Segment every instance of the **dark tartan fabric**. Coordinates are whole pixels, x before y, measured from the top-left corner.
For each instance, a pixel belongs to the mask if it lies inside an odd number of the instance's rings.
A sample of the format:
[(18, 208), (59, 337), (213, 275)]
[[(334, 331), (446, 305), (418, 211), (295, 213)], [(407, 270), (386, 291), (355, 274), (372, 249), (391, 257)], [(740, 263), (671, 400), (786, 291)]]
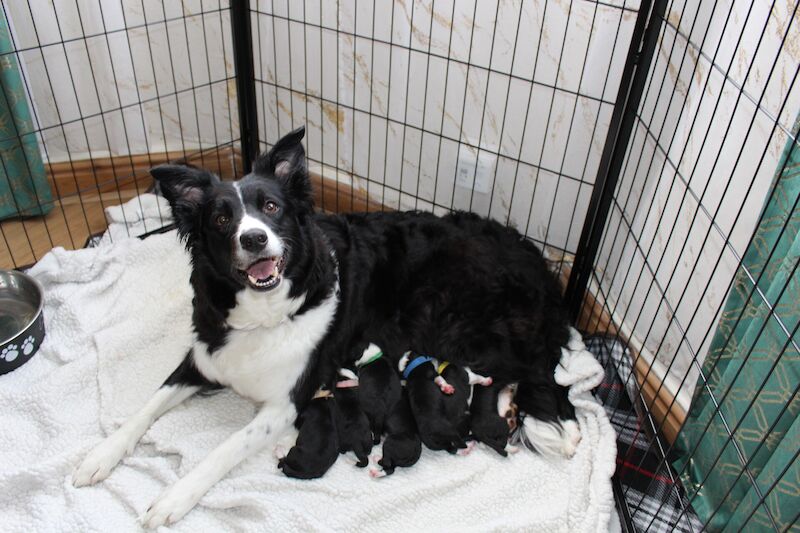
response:
[(667, 462), (663, 461), (658, 441), (653, 440), (647, 416), (643, 413), (635, 379), (632, 375), (632, 361), (626, 345), (613, 338), (599, 337), (589, 337), (584, 340), (587, 347), (604, 367), (605, 373), (603, 381), (595, 391), (595, 395), (604, 406), (617, 433), (617, 474), (636, 531), (659, 532), (701, 532), (702, 525), (688, 503), (682, 486)]

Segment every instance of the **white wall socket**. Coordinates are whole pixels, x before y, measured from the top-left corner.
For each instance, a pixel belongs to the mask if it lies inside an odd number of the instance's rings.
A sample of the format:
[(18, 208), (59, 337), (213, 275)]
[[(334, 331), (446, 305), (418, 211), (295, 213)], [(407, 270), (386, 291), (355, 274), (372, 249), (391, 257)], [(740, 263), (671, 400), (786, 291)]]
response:
[(463, 147), (459, 152), (456, 175), (456, 185), (460, 187), (480, 193), (489, 194), (491, 190), (497, 156), (490, 152), (479, 150), (477, 158), (469, 148)]

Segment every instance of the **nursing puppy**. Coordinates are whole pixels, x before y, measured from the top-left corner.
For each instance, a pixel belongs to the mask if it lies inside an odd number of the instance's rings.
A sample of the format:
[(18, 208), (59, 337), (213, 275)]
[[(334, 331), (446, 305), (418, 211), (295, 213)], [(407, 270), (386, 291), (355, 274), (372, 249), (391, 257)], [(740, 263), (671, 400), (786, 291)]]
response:
[(278, 467), (288, 477), (303, 479), (312, 479), (322, 477), (335, 462), (338, 456), (338, 436), (336, 416), (336, 401), (328, 391), (313, 399), (303, 410), (298, 417), (295, 424), (299, 431), (296, 443), (289, 451), (287, 455), (278, 461)]
[(362, 356), (356, 363), (358, 370), (359, 386), (358, 390), (360, 403), (369, 421), (375, 445), (379, 443), (384, 432), (387, 420), (400, 398), (401, 388), (399, 377), (390, 361), (376, 345), (370, 344), (365, 350)]
[(400, 398), (396, 403), (386, 422), (386, 438), (383, 444), (382, 456), (377, 463), (383, 470), (371, 469), (369, 474), (373, 477), (380, 477), (393, 474), (397, 467), (411, 467), (419, 460), (421, 453), (421, 441), (410, 405), (407, 391), (403, 390)]
[(445, 450), (451, 453), (455, 453), (460, 449), (467, 449), (467, 444), (449, 416), (447, 404), (445, 399), (446, 395), (435, 380), (440, 377), (437, 371), (432, 358), (418, 355), (407, 352), (400, 360), (398, 367), (406, 381), (406, 388), (412, 413), (416, 422), (421, 440), (430, 450)]
[(362, 468), (368, 465), (369, 457), (373, 442), (369, 421), (360, 404), (359, 397), (360, 382), (351, 369), (341, 369), (339, 373), (340, 377), (335, 389), (337, 412), (338, 439), (339, 453), (345, 453), (352, 450), (357, 458), (356, 466)]
[(492, 385), (492, 378), (478, 375), (467, 368), (447, 362), (439, 363), (437, 371), (453, 388), (453, 395), (446, 395), (443, 399), (446, 416), (463, 440), (469, 436), (470, 425), (469, 410), (473, 394), (473, 386), (477, 384), (480, 388)]
[(470, 416), (469, 423), (471, 432), (474, 439), (485, 444), (502, 456), (507, 456), (509, 449), (508, 442), (510, 429), (506, 419), (498, 414), (498, 387), (474, 387), (472, 401), (470, 407)]
[(74, 472), (73, 485), (82, 486), (102, 481), (162, 414), (199, 392), (227, 387), (260, 405), (252, 421), (224, 441), (185, 476), (163, 492), (143, 515), (144, 526), (154, 527), (175, 522), (189, 512), (212, 485), (261, 449), (272, 449), (311, 400), (320, 383), (332, 384), (339, 368), (358, 359), (367, 343), (374, 342), (395, 360), (410, 346), (489, 376), (501, 383), (520, 383), (515, 401), (526, 415), (524, 430), (538, 453), (570, 457), (580, 436), (566, 389), (555, 382), (554, 370), (569, 339), (569, 320), (558, 283), (536, 246), (513, 229), (469, 213), (454, 213), (441, 217), (428, 213), (379, 212), (339, 215), (315, 213), (301, 127), (280, 139), (253, 162), (252, 171), (237, 181), (223, 181), (208, 171), (177, 165), (164, 165), (150, 170), (170, 204), (177, 231), (191, 257), (193, 339), (182, 361), (149, 400), (118, 429), (90, 451)]

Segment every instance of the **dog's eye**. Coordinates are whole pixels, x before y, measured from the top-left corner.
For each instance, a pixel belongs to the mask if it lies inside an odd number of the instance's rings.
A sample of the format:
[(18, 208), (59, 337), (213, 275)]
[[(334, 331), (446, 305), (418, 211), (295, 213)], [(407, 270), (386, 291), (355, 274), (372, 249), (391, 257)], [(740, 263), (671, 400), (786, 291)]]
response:
[(272, 201), (267, 201), (264, 206), (263, 210), (267, 213), (275, 213), (278, 209), (278, 207), (276, 203)]
[(227, 224), (230, 220), (228, 216), (224, 215), (218, 215), (215, 220), (216, 224), (219, 226), (223, 226)]

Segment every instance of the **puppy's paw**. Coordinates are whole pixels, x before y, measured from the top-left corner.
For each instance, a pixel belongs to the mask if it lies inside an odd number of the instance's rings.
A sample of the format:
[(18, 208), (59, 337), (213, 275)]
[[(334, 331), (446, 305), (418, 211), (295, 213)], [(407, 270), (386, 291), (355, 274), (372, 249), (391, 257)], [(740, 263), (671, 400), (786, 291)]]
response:
[(154, 529), (160, 526), (175, 523), (188, 513), (197, 503), (203, 495), (193, 490), (189, 483), (185, 483), (184, 480), (180, 480), (159, 496), (147, 510), (141, 520), (143, 527), (150, 529)]
[(506, 444), (505, 451), (510, 454), (515, 454), (519, 452), (519, 447), (510, 444)]
[(452, 385), (445, 383), (447, 384), (442, 385), (440, 388), (443, 393), (447, 395), (451, 395), (454, 394), (455, 389)]
[(472, 452), (476, 445), (475, 441), (471, 441), (467, 443), (465, 448), (462, 448), (457, 451), (457, 455), (464, 456), (468, 455)]
[(113, 434), (94, 448), (74, 471), (72, 477), (72, 482), (75, 487), (81, 487), (94, 484), (107, 478), (112, 470), (129, 451), (130, 446), (130, 440), (124, 432), (118, 432)]
[(385, 471), (381, 470), (378, 470), (374, 468), (370, 468), (369, 473), (370, 477), (374, 479), (384, 477), (387, 475)]

